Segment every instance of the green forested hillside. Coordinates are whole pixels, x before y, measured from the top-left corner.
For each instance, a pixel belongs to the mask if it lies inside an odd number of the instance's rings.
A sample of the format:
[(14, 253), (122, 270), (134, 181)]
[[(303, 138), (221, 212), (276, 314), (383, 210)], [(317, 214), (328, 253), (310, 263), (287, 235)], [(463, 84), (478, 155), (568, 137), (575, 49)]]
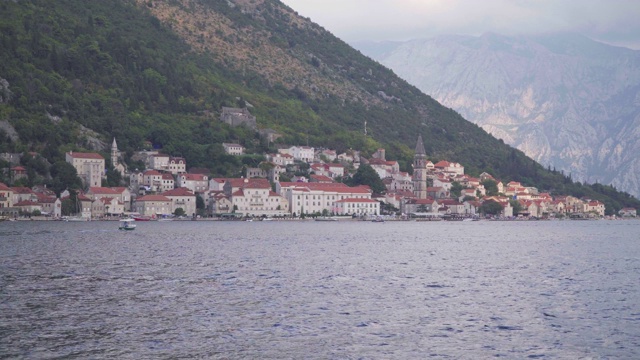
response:
[[(38, 0), (40, 1), (0, 1), (0, 120), (18, 133), (14, 137), (6, 126), (0, 128), (0, 152), (38, 152), (51, 163), (62, 159), (67, 150), (99, 150), (107, 157), (106, 148), (91, 139), (95, 137), (108, 146), (114, 136), (127, 156), (149, 144), (173, 155), (186, 157), (189, 167), (208, 167), (215, 176), (236, 174), (241, 160), (223, 154), (221, 142), (240, 142), (251, 152), (261, 153), (278, 144), (266, 144), (254, 131), (244, 128), (231, 128), (217, 120), (222, 106), (250, 106), (260, 128), (272, 128), (283, 134), (282, 143), (329, 147), (342, 151), (352, 147), (368, 153), (385, 146), (388, 158), (399, 160), (403, 170), (410, 171), (412, 152), (419, 132), (425, 140), (425, 147), (431, 160), (445, 159), (462, 163), (471, 175), (487, 171), (504, 180), (515, 180), (553, 192), (588, 196), (604, 201), (612, 211), (623, 206), (640, 207), (638, 201), (609, 187), (575, 184), (562, 174), (546, 169), (441, 105), (308, 20), (300, 17), (277, 0), (229, 1)], [(368, 137), (363, 134), (366, 120)]]

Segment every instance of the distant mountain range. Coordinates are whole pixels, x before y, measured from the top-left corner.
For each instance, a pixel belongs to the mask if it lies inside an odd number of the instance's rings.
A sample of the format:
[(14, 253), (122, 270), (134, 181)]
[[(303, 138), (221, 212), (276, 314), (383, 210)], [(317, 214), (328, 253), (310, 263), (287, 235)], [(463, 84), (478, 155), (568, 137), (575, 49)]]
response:
[(518, 148), (543, 165), (563, 171), (575, 180), (610, 185), (640, 197), (640, 85), (640, 51), (606, 45), (577, 34), (549, 34), (541, 36), (508, 37), (490, 33), (479, 37), (463, 36), (442, 36), (430, 39), (399, 42), (353, 44), (357, 49), (388, 67), (405, 80), (507, 143)]

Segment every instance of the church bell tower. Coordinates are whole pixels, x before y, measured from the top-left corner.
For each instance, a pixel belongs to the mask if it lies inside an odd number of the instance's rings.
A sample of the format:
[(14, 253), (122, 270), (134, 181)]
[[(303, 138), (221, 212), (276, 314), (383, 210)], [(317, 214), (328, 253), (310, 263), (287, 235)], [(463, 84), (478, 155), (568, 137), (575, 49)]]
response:
[(413, 179), (414, 195), (419, 199), (427, 199), (427, 159), (421, 135), (419, 135), (416, 146), (413, 164)]

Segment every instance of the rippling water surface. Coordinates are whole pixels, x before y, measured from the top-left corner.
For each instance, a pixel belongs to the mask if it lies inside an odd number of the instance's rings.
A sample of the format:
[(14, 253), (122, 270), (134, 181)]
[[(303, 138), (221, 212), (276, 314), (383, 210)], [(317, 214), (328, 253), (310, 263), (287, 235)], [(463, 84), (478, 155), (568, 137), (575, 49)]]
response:
[(0, 358), (91, 358), (146, 359), (203, 358), (340, 359), (503, 358), (640, 359), (640, 221), (617, 221), (378, 223), (350, 222), (203, 222), (142, 222), (134, 232), (118, 232), (116, 223), (0, 222)]

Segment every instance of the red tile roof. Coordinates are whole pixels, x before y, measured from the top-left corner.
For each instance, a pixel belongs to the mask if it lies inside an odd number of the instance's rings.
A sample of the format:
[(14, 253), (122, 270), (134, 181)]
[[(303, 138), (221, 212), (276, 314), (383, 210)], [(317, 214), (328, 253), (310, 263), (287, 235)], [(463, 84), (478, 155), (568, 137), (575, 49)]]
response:
[(232, 188), (253, 188), (251, 189), (260, 188), (271, 188), (271, 185), (267, 179), (261, 178), (254, 178), (250, 179), (244, 178), (228, 178), (224, 181), (230, 183)]
[(137, 202), (156, 201), (160, 201), (169, 202), (172, 200), (162, 195), (146, 195), (136, 199)]
[(324, 175), (319, 175), (313, 174), (309, 176), (311, 177), (310, 178), (315, 180), (319, 182), (326, 182), (331, 183), (335, 181), (333, 179), (329, 177)]
[(181, 177), (185, 180), (190, 181), (208, 181), (208, 177), (206, 175), (200, 174), (190, 173), (186, 173), (188, 174), (181, 174), (180, 177)]
[(190, 190), (186, 188), (182, 187), (181, 188), (177, 188), (161, 193), (161, 195), (166, 196), (195, 196), (195, 194)]
[(90, 192), (97, 195), (107, 195), (105, 194), (114, 195), (118, 195), (119, 193), (115, 190), (111, 188), (105, 187), (90, 187), (89, 192)]
[(104, 157), (97, 153), (90, 153), (74, 152), (70, 152), (66, 154), (68, 154), (73, 158), (92, 159), (99, 159), (104, 160)]
[(32, 194), (34, 193), (30, 188), (26, 187), (11, 187), (12, 191), (17, 194)]

